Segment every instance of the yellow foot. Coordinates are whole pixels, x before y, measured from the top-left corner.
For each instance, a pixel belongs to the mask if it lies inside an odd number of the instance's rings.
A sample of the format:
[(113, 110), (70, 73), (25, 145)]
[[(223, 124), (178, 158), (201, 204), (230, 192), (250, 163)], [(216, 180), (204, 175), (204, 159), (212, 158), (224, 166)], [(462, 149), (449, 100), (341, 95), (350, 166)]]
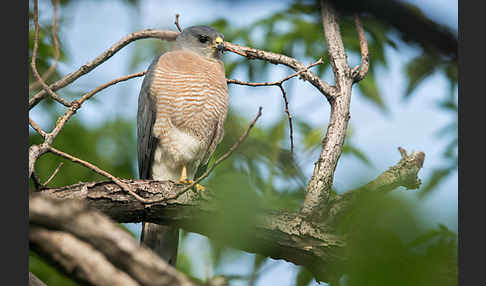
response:
[[(181, 178), (178, 183), (180, 184), (189, 185), (193, 183), (194, 183), (194, 181), (186, 178)], [(198, 191), (202, 192), (206, 190), (207, 189), (203, 186), (199, 184), (196, 184), (193, 186), (196, 191)]]
[[(194, 183), (194, 181), (187, 178), (187, 173), (186, 166), (183, 166), (183, 167), (181, 171), (181, 178), (179, 179), (179, 183), (182, 184), (190, 185), (190, 184)], [(200, 191), (201, 192), (207, 190), (203, 186), (199, 184), (195, 184), (194, 187), (196, 191)]]

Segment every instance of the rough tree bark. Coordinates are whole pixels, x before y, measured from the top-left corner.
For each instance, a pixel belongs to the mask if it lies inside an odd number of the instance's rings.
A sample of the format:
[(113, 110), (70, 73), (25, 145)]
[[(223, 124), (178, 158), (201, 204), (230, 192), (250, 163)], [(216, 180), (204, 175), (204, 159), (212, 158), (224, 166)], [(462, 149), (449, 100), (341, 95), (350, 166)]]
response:
[[(120, 223), (134, 223), (143, 221), (174, 225), (188, 231), (200, 233), (211, 238), (216, 237), (232, 247), (250, 252), (285, 260), (308, 267), (320, 281), (328, 281), (329, 275), (327, 266), (339, 263), (345, 258), (336, 255), (345, 244), (344, 238), (335, 233), (331, 222), (343, 212), (353, 197), (352, 193), (365, 191), (376, 192), (390, 191), (400, 186), (407, 188), (416, 188), (420, 183), (417, 175), (423, 164), (424, 156), (423, 152), (416, 152), (409, 155), (402, 153), (402, 160), (364, 187), (343, 194), (336, 199), (332, 208), (332, 215), (326, 220), (310, 219), (302, 214), (263, 209), (255, 215), (254, 224), (248, 228), (240, 228), (239, 232), (223, 237), (203, 223), (223, 214), (211, 204), (211, 197), (204, 199), (194, 192), (187, 192), (174, 199), (183, 187), (169, 181), (123, 180), (139, 195), (150, 200), (160, 200), (160, 202), (148, 205), (139, 201), (112, 182), (102, 182), (82, 183), (55, 189), (45, 189), (39, 194), (68, 203), (72, 199), (86, 202), (89, 207), (100, 211)], [(234, 239), (245, 236), (245, 240)], [(43, 212), (39, 210), (39, 216)]]

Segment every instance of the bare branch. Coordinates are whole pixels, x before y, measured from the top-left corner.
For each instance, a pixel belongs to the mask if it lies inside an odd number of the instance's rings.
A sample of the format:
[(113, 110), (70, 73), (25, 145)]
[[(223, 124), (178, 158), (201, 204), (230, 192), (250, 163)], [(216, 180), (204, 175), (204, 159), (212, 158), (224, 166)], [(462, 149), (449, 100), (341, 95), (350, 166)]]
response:
[[(58, 35), (57, 18), (58, 20), (57, 14), (58, 0), (53, 0), (54, 11), (53, 14), (53, 21), (52, 36), (54, 47), (54, 64), (43, 74), (41, 78), (45, 81), (56, 69), (57, 68), (60, 54), (59, 48)], [(29, 86), (29, 91), (36, 89), (39, 87), (40, 83), (41, 82), (37, 81), (30, 85)]]
[(38, 81), (39, 81), (43, 88), (44, 92), (48, 94), (55, 100), (67, 107), (72, 106), (69, 102), (62, 98), (57, 95), (44, 81), (40, 76), (37, 70), (36, 63), (36, 59), (38, 46), (39, 34), (38, 11), (38, 1), (34, 0), (34, 14), (35, 34), (34, 44), (31, 63), (31, 67), (34, 75)]
[(362, 26), (358, 15), (356, 13), (354, 16), (354, 20), (359, 39), (361, 56), (361, 65), (356, 66), (352, 71), (352, 75), (354, 82), (358, 82), (362, 80), (366, 75), (368, 71), (369, 67), (369, 60), (368, 45), (363, 27)]
[(40, 145), (34, 145), (29, 148), (29, 179), (32, 174), (35, 164), (36, 160), (43, 154), (48, 151), (50, 146), (55, 138), (59, 133), (71, 116), (74, 115), (84, 102), (93, 96), (100, 91), (107, 87), (126, 80), (136, 77), (142, 76), (147, 72), (143, 71), (145, 72), (141, 72), (119, 78), (111, 81), (83, 95), (79, 101), (74, 100), (71, 105), (65, 113), (58, 119), (54, 128), (50, 133), (46, 134), (33, 120), (29, 118), (29, 121), (32, 127), (42, 135), (45, 139), (44, 143)]
[(34, 170), (35, 163), (38, 158), (42, 155), (47, 152), (48, 148), (48, 144), (44, 143), (43, 144), (37, 145), (31, 145), (29, 148), (29, 171), (28, 178), (30, 178), (31, 177)]
[[(225, 42), (226, 49), (239, 55), (244, 56), (250, 59), (259, 59), (267, 61), (274, 64), (282, 64), (287, 66), (297, 71), (306, 70), (306, 66), (295, 59), (284, 55), (242, 46), (228, 42)], [(302, 79), (308, 81), (313, 85), (324, 95), (325, 95), (329, 102), (333, 100), (332, 99), (336, 94), (336, 88), (330, 85), (326, 82), (321, 79), (316, 75), (308, 70), (301, 73)]]
[(351, 78), (350, 69), (347, 63), (347, 57), (344, 48), (340, 32), (337, 16), (331, 5), (328, 1), (321, 0), (322, 18), (325, 33), (325, 37), (328, 44), (328, 50), (336, 84), (338, 94), (331, 103), (331, 113), (328, 128), (322, 142), (322, 149), (314, 168), (313, 174), (306, 189), (306, 196), (301, 211), (307, 215), (314, 213), (320, 216), (327, 216), (329, 195), (333, 184), (333, 179), (336, 166), (342, 152), (348, 124), (350, 117), (349, 112), (353, 79)]
[(265, 82), (261, 83), (255, 82), (249, 82), (241, 81), (233, 79), (227, 79), (227, 83), (230, 84), (235, 84), (253, 86), (257, 87), (260, 86), (268, 86), (279, 85), (288, 80), (302, 74), (302, 73), (307, 71), (311, 68), (315, 66), (319, 65), (323, 63), (322, 58), (319, 59), (319, 60), (312, 64), (308, 66), (303, 70), (298, 71), (278, 81), (270, 82)]
[(227, 84), (236, 84), (252, 86), (256, 87), (261, 86), (278, 86), (281, 90), (284, 101), (285, 107), (285, 111), (287, 115), (289, 121), (290, 143), (291, 147), (290, 148), (292, 156), (294, 148), (293, 136), (293, 132), (292, 117), (289, 111), (288, 105), (288, 101), (285, 89), (284, 89), (282, 84), (286, 81), (299, 75), (304, 72), (309, 70), (312, 67), (323, 63), (322, 59), (321, 57), (318, 61), (308, 66), (305, 70), (301, 70), (290, 75), (284, 78), (279, 81), (271, 82), (258, 83), (252, 82), (248, 82), (231, 79), (227, 79)]
[(61, 162), (50, 177), (49, 177), (47, 181), (42, 184), (44, 186), (45, 186), (56, 176), (63, 164), (62, 162)]
[(289, 133), (290, 139), (290, 150), (292, 156), (293, 154), (294, 147), (293, 136), (293, 130), (292, 117), (289, 111), (288, 105), (288, 100), (285, 89), (283, 88), (282, 84), (277, 85), (279, 86), (280, 90), (281, 90), (285, 105), (285, 111), (287, 115), (289, 123), (289, 129), (290, 135)]
[(330, 215), (335, 220), (338, 215), (339, 214), (344, 212), (352, 199), (358, 194), (365, 192), (374, 192), (387, 193), (401, 186), (407, 189), (417, 189), (421, 186), (421, 181), (418, 177), (418, 173), (421, 169), (423, 165), (425, 157), (425, 152), (414, 152), (408, 156), (404, 148), (398, 147), (398, 149), (401, 154), (401, 160), (396, 164), (381, 174), (375, 179), (367, 184), (357, 189), (349, 191), (337, 196), (330, 210)]
[[(175, 31), (168, 31), (147, 29), (129, 34), (113, 45), (107, 50), (93, 60), (82, 66), (77, 70), (67, 75), (49, 86), (52, 91), (58, 90), (66, 86), (85, 74), (89, 72), (110, 58), (121, 49), (130, 43), (136, 40), (148, 38), (156, 38), (169, 41), (173, 41), (179, 33)], [(34, 95), (29, 101), (29, 109), (33, 108), (37, 104), (46, 97), (47, 93), (43, 90)]]
[(179, 31), (180, 32), (184, 31), (183, 30), (179, 23), (179, 19), (180, 15), (178, 14), (176, 14), (175, 17), (175, 23), (174, 23)]
[(97, 173), (110, 179), (124, 190), (129, 193), (141, 202), (146, 203), (150, 203), (150, 201), (145, 199), (137, 194), (131, 189), (129, 185), (125, 184), (124, 182), (107, 172), (90, 163), (68, 154), (57, 149), (51, 146), (47, 150), (59, 156), (63, 157), (90, 169)]
[(115, 79), (98, 87), (91, 91), (83, 95), (78, 101), (80, 105), (84, 103), (85, 101), (89, 99), (97, 93), (106, 88), (110, 86), (136, 77), (140, 77), (145, 75), (147, 71), (142, 71), (144, 72), (140, 72), (125, 76)]
[(29, 125), (35, 130), (44, 138), (46, 138), (47, 134), (43, 129), (38, 126), (38, 124), (29, 117)]

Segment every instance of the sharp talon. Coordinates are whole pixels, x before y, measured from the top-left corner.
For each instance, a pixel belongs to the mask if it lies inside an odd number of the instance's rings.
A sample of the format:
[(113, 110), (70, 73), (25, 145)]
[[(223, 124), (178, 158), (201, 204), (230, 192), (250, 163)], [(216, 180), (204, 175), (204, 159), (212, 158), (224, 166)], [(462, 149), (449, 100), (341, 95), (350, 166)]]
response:
[(196, 191), (202, 192), (206, 191), (206, 188), (203, 186), (199, 184), (195, 184), (194, 186)]
[(186, 178), (182, 178), (179, 180), (179, 184), (192, 184), (193, 182), (193, 181)]

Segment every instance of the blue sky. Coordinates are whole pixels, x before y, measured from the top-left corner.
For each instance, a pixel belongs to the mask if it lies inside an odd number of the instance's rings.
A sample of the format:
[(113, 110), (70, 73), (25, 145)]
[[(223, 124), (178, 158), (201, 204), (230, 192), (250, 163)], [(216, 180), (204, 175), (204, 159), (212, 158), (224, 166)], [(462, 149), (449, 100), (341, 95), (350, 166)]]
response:
[[(374, 164), (371, 168), (352, 157), (343, 156), (338, 165), (335, 176), (335, 186), (339, 192), (356, 187), (358, 181), (364, 182), (374, 178), (399, 160), (398, 145), (409, 151), (423, 150), (426, 154), (425, 164), (419, 175), (423, 178), (430, 174), (432, 169), (444, 162), (440, 152), (447, 142), (433, 134), (454, 119), (437, 107), (437, 99), (442, 98), (448, 91), (448, 83), (442, 75), (434, 74), (416, 89), (411, 100), (405, 101), (401, 98), (405, 91), (404, 64), (419, 52), (412, 48), (405, 48), (398, 51), (389, 48), (386, 53), (390, 68), (380, 70), (377, 74), (379, 87), (390, 110), (386, 116), (354, 89), (351, 106), (351, 125), (353, 132), (352, 142), (367, 153)], [(62, 36), (72, 61), (60, 65), (61, 72), (67, 74), (97, 56), (128, 33), (147, 28), (176, 30), (173, 24), (175, 13), (181, 14), (181, 24), (185, 26), (211, 21), (222, 16), (228, 16), (236, 27), (264, 17), (284, 7), (283, 1), (254, 1), (250, 6), (224, 1), (151, 1), (147, 0), (139, 11), (130, 9), (120, 1), (78, 1), (61, 12), (68, 16), (61, 29)], [(112, 87), (96, 95), (98, 102), (88, 102), (76, 115), (89, 124), (95, 124), (121, 116), (129, 118), (136, 118), (137, 98), (142, 79), (138, 78)], [(249, 118), (253, 117), (260, 105), (265, 109), (259, 124), (270, 124), (284, 116), (280, 91), (276, 88), (254, 88), (231, 86), (230, 108), (236, 109)], [(433, 195), (422, 201), (417, 211), (429, 217), (432, 225), (441, 222), (457, 232), (457, 197), (458, 193), (457, 172), (453, 173)], [(312, 86), (294, 79), (292, 89), (288, 91), (290, 98), (290, 111), (294, 117), (306, 118), (316, 126), (324, 126), (328, 122), (329, 112), (328, 104)], [(129, 73), (128, 59), (135, 48), (128, 46), (92, 72), (74, 83), (75, 87), (85, 91)], [(229, 264), (227, 269), (206, 269), (208, 255), (204, 255), (205, 237), (193, 234), (181, 249), (189, 253), (197, 252), (195, 261), (198, 266), (195, 274), (203, 278), (207, 274), (245, 272), (252, 261), (252, 255), (246, 254)], [(457, 1), (434, 1), (414, 0), (409, 2), (419, 5), (429, 17), (457, 30)], [(292, 285), (296, 268), (290, 263), (280, 263), (260, 277), (257, 285)], [(276, 66), (267, 80), (277, 80), (288, 74), (288, 69)], [(43, 127), (51, 126), (51, 120), (34, 109), (33, 118)], [(306, 175), (310, 176), (315, 158), (301, 158)], [(116, 92), (128, 88), (130, 96), (120, 97)], [(40, 5), (40, 13), (48, 13), (45, 6)], [(404, 194), (414, 200), (414, 193)], [(147, 67), (151, 60), (151, 56), (145, 60)], [(235, 78), (246, 80), (241, 74)], [(238, 17), (232, 17), (236, 10)], [(244, 285), (236, 282), (231, 285)], [(138, 231), (138, 226), (131, 226)]]

